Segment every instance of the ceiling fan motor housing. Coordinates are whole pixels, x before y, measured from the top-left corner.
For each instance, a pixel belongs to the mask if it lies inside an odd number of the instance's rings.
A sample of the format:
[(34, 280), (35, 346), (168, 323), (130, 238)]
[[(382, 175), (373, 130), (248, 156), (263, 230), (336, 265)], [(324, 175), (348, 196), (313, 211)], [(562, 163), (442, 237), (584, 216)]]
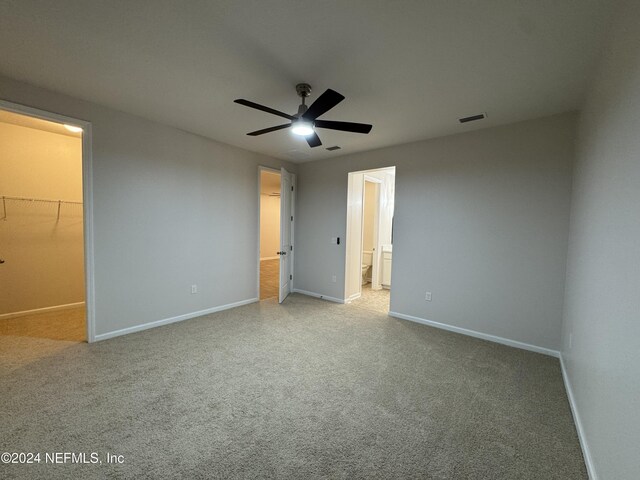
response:
[(301, 83), (296, 85), (296, 91), (298, 95), (304, 99), (310, 95), (312, 88), (309, 84), (305, 83)]
[(298, 95), (302, 98), (302, 103), (299, 105), (297, 114), (294, 117), (299, 118), (304, 114), (308, 108), (305, 104), (305, 100), (310, 94), (312, 89), (310, 85), (306, 83), (301, 83), (296, 85), (296, 91)]

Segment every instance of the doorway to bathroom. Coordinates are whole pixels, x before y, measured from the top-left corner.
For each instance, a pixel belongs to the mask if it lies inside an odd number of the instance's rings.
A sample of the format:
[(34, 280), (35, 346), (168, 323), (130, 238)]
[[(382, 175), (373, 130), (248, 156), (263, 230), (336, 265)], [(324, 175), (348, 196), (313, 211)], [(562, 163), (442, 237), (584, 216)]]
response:
[(395, 188), (395, 166), (373, 170), (350, 172), (348, 176), (348, 190), (345, 283), (345, 298), (347, 303), (355, 306), (387, 313), (389, 309), (393, 247), (393, 223)]

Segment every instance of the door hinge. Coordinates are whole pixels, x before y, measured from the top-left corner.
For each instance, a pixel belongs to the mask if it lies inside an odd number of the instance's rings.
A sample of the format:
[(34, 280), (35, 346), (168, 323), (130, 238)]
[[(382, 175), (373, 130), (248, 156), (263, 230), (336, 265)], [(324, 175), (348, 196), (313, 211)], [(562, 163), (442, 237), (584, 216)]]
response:
[(293, 247), (291, 244), (290, 246), (290, 251), (294, 250), (293, 249)]
[(290, 275), (290, 280), (292, 280), (292, 275)]
[(294, 217), (292, 215), (291, 217), (291, 221), (293, 221)]
[(292, 185), (291, 187), (291, 191), (293, 192), (294, 191), (294, 187)]

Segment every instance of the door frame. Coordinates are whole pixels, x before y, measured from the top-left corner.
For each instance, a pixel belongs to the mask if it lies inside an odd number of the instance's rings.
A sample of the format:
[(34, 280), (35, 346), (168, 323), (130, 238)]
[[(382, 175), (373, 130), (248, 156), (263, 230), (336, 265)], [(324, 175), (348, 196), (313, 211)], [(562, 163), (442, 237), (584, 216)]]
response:
[(83, 128), (82, 143), (82, 160), (83, 224), (84, 250), (85, 299), (87, 343), (95, 343), (95, 279), (94, 220), (93, 185), (92, 164), (92, 124), (88, 121), (55, 113), (0, 99), (0, 109), (15, 113), (58, 123), (77, 125)]
[[(354, 272), (351, 263), (355, 263), (352, 252), (354, 246), (359, 242), (358, 250), (361, 259), (362, 254), (363, 216), (363, 210), (361, 204), (360, 213), (360, 232), (352, 232), (355, 228), (353, 223), (358, 220), (353, 218), (353, 210), (350, 209), (358, 197), (362, 200), (364, 197), (364, 177), (383, 170), (388, 171), (393, 169), (394, 175), (394, 198), (395, 196), (395, 165), (391, 165), (363, 170), (347, 171), (347, 192), (346, 199), (347, 203), (345, 223), (345, 241), (344, 274), (343, 278), (344, 284), (344, 302), (349, 303), (361, 296), (362, 288), (360, 277), (362, 271)], [(354, 175), (363, 175), (362, 188), (362, 192), (359, 197), (354, 186)], [(378, 224), (378, 237), (377, 242), (380, 243), (380, 218), (382, 210), (382, 189), (379, 197), (377, 226)], [(352, 292), (350, 287), (355, 275), (358, 279), (358, 289), (357, 293)], [(361, 260), (357, 264), (361, 264)], [(377, 247), (381, 250), (380, 246)]]
[(295, 207), (296, 203), (297, 184), (296, 182), (297, 176), (295, 173), (289, 172), (291, 183), (292, 188), (291, 195), (291, 216), (294, 218), (291, 222), (290, 233), (292, 250), (290, 252), (290, 273), (291, 277), (290, 284), (290, 293), (294, 293), (294, 289), (295, 287), (294, 283), (295, 279), (294, 270), (295, 244), (295, 233), (296, 211)]
[[(280, 272), (278, 288), (278, 301), (280, 305), (293, 290), (293, 232), (294, 226), (293, 222), (294, 218), (293, 203), (294, 181), (293, 179), (294, 175), (281, 166), (280, 225)], [(284, 272), (284, 278), (289, 277), (286, 281), (287, 289), (286, 293), (283, 287), (283, 270)], [(286, 180), (290, 189), (282, 189)], [(288, 231), (288, 239), (283, 237), (284, 231)], [(286, 227), (288, 223), (288, 230)]]
[[(256, 289), (257, 293), (256, 297), (260, 302), (260, 235), (261, 191), (261, 175), (263, 171), (274, 173), (281, 175), (281, 169), (270, 167), (262, 165), (258, 165), (257, 178), (257, 206), (258, 210), (257, 221), (257, 245), (256, 249), (257, 267), (257, 274)], [(294, 241), (295, 235), (295, 209), (297, 188), (296, 179), (297, 177), (295, 173), (289, 172), (291, 176), (291, 183), (294, 188), (291, 195), (291, 214), (294, 218), (294, 219), (291, 223), (291, 244), (295, 245)], [(295, 251), (295, 246), (292, 252), (291, 250), (290, 270), (291, 270), (290, 274), (293, 275)], [(291, 292), (293, 292), (295, 279), (294, 277), (291, 281)]]
[(256, 251), (257, 265), (257, 280), (256, 284), (257, 292), (256, 298), (260, 301), (260, 257), (261, 235), (261, 176), (263, 171), (280, 174), (280, 170), (270, 167), (258, 165), (257, 178), (257, 206), (258, 210), (257, 221), (257, 247)]

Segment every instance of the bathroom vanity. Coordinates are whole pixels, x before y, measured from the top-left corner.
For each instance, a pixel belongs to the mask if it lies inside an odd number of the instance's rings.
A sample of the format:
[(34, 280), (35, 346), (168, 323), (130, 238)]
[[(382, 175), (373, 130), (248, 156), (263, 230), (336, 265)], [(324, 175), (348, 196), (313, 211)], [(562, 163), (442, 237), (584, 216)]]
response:
[(384, 288), (390, 288), (391, 284), (392, 257), (392, 245), (382, 245), (382, 262), (381, 269), (382, 279), (381, 283)]

